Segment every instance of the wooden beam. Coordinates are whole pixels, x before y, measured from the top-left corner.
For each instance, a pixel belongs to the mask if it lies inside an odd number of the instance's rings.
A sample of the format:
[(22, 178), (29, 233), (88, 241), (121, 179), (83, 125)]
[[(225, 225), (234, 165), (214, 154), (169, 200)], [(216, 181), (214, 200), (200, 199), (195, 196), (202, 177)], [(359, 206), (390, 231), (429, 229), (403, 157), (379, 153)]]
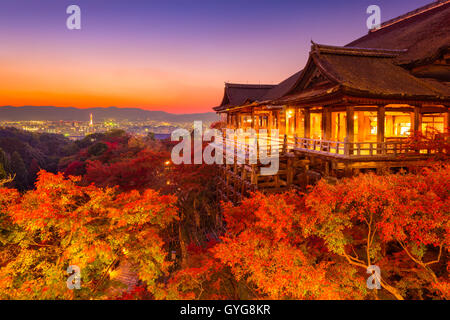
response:
[(443, 128), (447, 130), (448, 133), (450, 130), (450, 106), (448, 106), (447, 108), (447, 112), (446, 116), (447, 114), (446, 128)]
[(418, 132), (421, 131), (422, 118), (421, 111), (421, 106), (414, 106), (414, 111), (413, 128), (414, 132)]
[(255, 121), (256, 123), (255, 118), (254, 108), (252, 108), (251, 111), (251, 128), (254, 129), (255, 127)]
[(323, 136), (325, 140), (329, 140), (331, 139), (332, 129), (332, 113), (330, 108), (324, 107), (323, 119), (322, 123), (324, 127), (323, 130)]
[(294, 131), (295, 135), (297, 133), (299, 128), (300, 128), (300, 111), (298, 107), (296, 107), (294, 112), (294, 118), (295, 116), (294, 121), (295, 121), (294, 124)]
[(345, 153), (348, 157), (348, 155), (353, 155), (353, 151), (354, 133), (354, 107), (352, 106), (347, 106), (346, 109), (346, 141), (347, 143), (345, 147)]
[(273, 123), (273, 113), (271, 112), (269, 112), (268, 121), (268, 133), (270, 136), (271, 132), (271, 131)]
[(347, 141), (350, 142), (354, 142), (354, 107), (352, 106), (347, 106), (346, 109), (346, 131)]
[(385, 106), (379, 106), (377, 112), (377, 142), (380, 143), (384, 142), (385, 138)]
[(286, 106), (285, 113), (285, 134), (288, 134), (289, 133), (289, 129), (290, 119), (288, 114), (289, 112), (287, 107)]
[(281, 128), (281, 122), (280, 111), (277, 111), (277, 129), (280, 130)]
[(310, 113), (310, 109), (308, 108), (307, 107), (304, 111), (304, 136), (305, 138), (309, 138), (310, 136), (310, 124), (311, 120)]

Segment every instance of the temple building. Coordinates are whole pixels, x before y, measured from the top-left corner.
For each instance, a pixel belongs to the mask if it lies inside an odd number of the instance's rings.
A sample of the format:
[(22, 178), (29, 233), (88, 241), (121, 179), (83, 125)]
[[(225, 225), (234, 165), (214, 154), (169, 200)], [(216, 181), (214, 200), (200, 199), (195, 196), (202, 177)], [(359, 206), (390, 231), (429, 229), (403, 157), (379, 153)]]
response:
[(435, 2), (382, 24), (379, 29), (372, 30), (366, 35), (342, 47), (312, 43), (308, 61), (305, 67), (277, 85), (225, 84), (224, 96), (220, 105), (214, 108), (226, 124), (227, 128), (278, 129), (280, 137), (280, 173), (271, 177), (257, 176), (257, 165), (224, 165), (221, 180), (224, 198), (237, 201), (250, 190), (267, 188), (277, 191), (288, 187), (305, 185), (322, 177), (332, 179), (350, 175), (360, 170), (393, 170), (413, 164), (420, 165), (440, 150), (426, 149), (411, 149), (407, 138), (414, 132), (431, 135), (443, 134), (450, 126), (450, 0)]

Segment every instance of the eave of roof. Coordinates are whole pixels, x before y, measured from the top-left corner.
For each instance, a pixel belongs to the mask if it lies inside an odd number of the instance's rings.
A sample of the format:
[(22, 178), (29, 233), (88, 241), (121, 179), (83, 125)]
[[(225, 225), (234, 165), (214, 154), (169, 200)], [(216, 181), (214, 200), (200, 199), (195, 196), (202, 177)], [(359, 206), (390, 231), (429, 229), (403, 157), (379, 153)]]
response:
[(436, 1), (430, 4), (388, 21), (382, 24), (381, 28), (371, 31), (367, 34), (347, 44), (346, 47), (377, 48), (402, 49), (408, 49), (407, 53), (403, 54), (396, 58), (396, 63), (410, 67), (427, 63), (438, 57), (441, 52), (450, 46), (450, 0)]
[(221, 104), (213, 109), (218, 112), (231, 108), (256, 101), (266, 94), (269, 90), (276, 86), (275, 85), (263, 84), (245, 84), (229, 83), (225, 83), (224, 94)]

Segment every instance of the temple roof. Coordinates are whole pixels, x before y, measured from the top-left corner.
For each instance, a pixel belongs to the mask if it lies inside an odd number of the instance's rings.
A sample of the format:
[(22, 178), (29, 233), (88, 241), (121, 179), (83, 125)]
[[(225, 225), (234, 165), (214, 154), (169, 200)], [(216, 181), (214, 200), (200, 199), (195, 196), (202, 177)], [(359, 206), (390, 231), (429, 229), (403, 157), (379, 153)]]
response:
[(437, 1), (391, 20), (384, 22), (379, 29), (371, 31), (366, 35), (348, 44), (349, 47), (377, 48), (392, 49), (407, 49), (407, 51), (396, 59), (396, 64), (407, 65), (416, 65), (429, 62), (437, 57), (444, 50), (450, 47), (450, 0)]
[(267, 92), (276, 85), (249, 84), (241, 84), (225, 83), (224, 95), (221, 103), (219, 106), (212, 108), (216, 111), (220, 111), (230, 107), (238, 106), (260, 100)]
[[(342, 47), (313, 44), (308, 62), (304, 69), (297, 72), (277, 85), (256, 85), (226, 84), (224, 97), (220, 106), (213, 109), (221, 112), (229, 107), (251, 104), (285, 104), (289, 102), (322, 99), (338, 93), (349, 95), (407, 100), (429, 100), (450, 101), (450, 85), (447, 65), (439, 66), (440, 70), (415, 68), (426, 64), (430, 65), (450, 48), (450, 0), (437, 1), (396, 18), (383, 23), (380, 28)], [(417, 78), (410, 71), (414, 68)], [(421, 77), (431, 77), (435, 79), (418, 78)]]
[[(430, 81), (414, 77), (408, 70), (396, 65), (394, 61), (406, 51), (402, 50), (369, 49), (321, 45), (313, 43), (307, 65), (303, 71), (294, 88), (288, 92), (286, 99), (281, 99), (274, 103), (281, 103), (285, 100), (290, 102), (295, 95), (299, 100), (316, 96), (321, 96), (339, 91), (343, 93), (361, 96), (384, 98), (411, 99), (450, 99), (450, 87), (436, 81)], [(307, 87), (313, 74), (322, 76), (325, 80), (321, 82), (322, 86)]]
[(261, 99), (261, 101), (272, 100), (280, 98), (285, 95), (294, 88), (294, 87), (299, 80), (302, 74), (302, 70), (299, 71), (283, 81), (268, 91)]

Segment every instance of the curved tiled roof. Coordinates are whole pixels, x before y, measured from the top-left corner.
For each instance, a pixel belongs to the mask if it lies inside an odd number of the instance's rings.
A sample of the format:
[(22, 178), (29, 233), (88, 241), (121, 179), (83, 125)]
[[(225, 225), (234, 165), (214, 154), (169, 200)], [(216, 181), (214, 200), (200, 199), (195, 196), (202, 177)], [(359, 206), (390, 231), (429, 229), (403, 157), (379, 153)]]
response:
[(229, 107), (239, 106), (249, 102), (253, 102), (259, 100), (271, 89), (276, 85), (247, 84), (241, 84), (225, 83), (224, 95), (221, 104), (217, 107), (213, 108), (214, 110), (219, 111), (223, 110)]
[(341, 84), (347, 87), (374, 94), (391, 95), (418, 96), (448, 96), (448, 92), (442, 92), (441, 89), (421, 79), (415, 77), (409, 72), (403, 68), (394, 64), (394, 60), (404, 51), (381, 50), (353, 49), (316, 45), (312, 47), (316, 62), (329, 73)]
[(303, 70), (300, 70), (300, 71), (294, 74), (271, 89), (261, 98), (262, 101), (278, 99), (285, 95), (291, 90), (292, 90), (300, 78)]
[(348, 44), (349, 47), (375, 48), (394, 49), (408, 49), (406, 53), (401, 55), (396, 59), (396, 63), (404, 65), (425, 63), (436, 58), (442, 50), (450, 47), (450, 0), (436, 1), (428, 5), (386, 22), (381, 25), (380, 29), (372, 31), (368, 34)]
[[(450, 88), (436, 81), (430, 81), (414, 77), (410, 72), (394, 63), (394, 61), (399, 55), (404, 54), (404, 50), (368, 49), (330, 46), (313, 44), (307, 66), (298, 81), (298, 87), (291, 89), (286, 98), (289, 102), (295, 97), (299, 99), (335, 92), (341, 90), (347, 93), (355, 93), (384, 98), (390, 97), (394, 98), (450, 99)], [(307, 89), (300, 86), (309, 75), (306, 69), (317, 68), (323, 75), (330, 80), (330, 84), (333, 88), (326, 88), (318, 92), (317, 88)], [(283, 99), (276, 102), (282, 103)]]

